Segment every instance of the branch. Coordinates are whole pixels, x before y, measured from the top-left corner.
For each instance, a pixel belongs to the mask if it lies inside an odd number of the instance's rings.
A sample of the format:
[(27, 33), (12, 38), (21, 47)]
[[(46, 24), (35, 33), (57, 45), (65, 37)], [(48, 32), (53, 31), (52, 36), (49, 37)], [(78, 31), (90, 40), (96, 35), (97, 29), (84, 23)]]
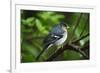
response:
[(85, 30), (86, 26), (86, 24), (83, 28), (81, 34), (80, 32), (80, 37), (81, 37)]
[(81, 33), (80, 34), (80, 38), (82, 36), (86, 28), (87, 22), (88, 24), (88, 18), (85, 23)]
[(75, 31), (79, 24), (82, 16), (82, 13), (81, 13), (77, 20), (76, 24), (73, 30), (70, 41), (69, 43), (71, 43), (71, 42), (73, 38), (73, 34), (74, 36)]
[(89, 36), (89, 33), (87, 33), (87, 34), (76, 40), (71, 43), (75, 43)]
[[(70, 46), (72, 46), (74, 51), (79, 52), (85, 59), (88, 59), (89, 58), (82, 49), (84, 48), (80, 48), (80, 47), (73, 44), (70, 44)], [(75, 48), (75, 46), (76, 46), (76, 47)], [(75, 49), (76, 50), (74, 50), (74, 49)]]
[[(49, 57), (46, 61), (51, 61), (62, 53), (66, 50), (72, 50), (80, 53), (85, 59), (89, 59), (89, 55), (88, 57), (83, 50), (85, 47), (83, 48), (80, 47), (73, 44), (66, 44), (62, 49), (61, 47), (58, 51), (57, 49), (57, 52), (56, 52)], [(76, 42), (85, 38), (89, 35), (89, 33), (87, 34), (84, 36), (83, 36), (77, 40), (73, 42)], [(87, 47), (89, 46), (85, 46)], [(82, 49), (82, 50), (81, 51), (81, 49)]]
[(80, 49), (82, 48), (79, 48), (79, 47), (72, 44), (68, 45), (66, 45), (62, 48), (61, 48), (55, 53), (49, 57), (46, 61), (51, 61), (62, 53), (66, 50), (73, 50), (80, 53), (85, 59), (88, 59), (88, 56), (84, 53), (85, 52)]
[[(46, 61), (51, 61), (62, 53), (63, 53), (66, 48), (61, 49), (57, 50), (57, 52), (56, 52), (49, 57)], [(67, 45), (66, 44), (66, 46), (67, 46)]]

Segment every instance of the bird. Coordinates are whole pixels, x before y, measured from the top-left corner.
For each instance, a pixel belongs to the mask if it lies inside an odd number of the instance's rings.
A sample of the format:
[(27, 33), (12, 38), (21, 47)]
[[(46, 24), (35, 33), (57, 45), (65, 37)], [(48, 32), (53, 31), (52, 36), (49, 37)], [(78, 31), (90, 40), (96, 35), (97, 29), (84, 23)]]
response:
[[(44, 39), (43, 42), (44, 48), (43, 49), (36, 58), (36, 60), (38, 60), (45, 50), (46, 50), (54, 45), (58, 46), (63, 45), (63, 43), (67, 40), (68, 32), (67, 33), (68, 24), (67, 24), (64, 22), (60, 22), (59, 24), (55, 25), (52, 29)], [(59, 48), (58, 47), (58, 49), (59, 49)]]

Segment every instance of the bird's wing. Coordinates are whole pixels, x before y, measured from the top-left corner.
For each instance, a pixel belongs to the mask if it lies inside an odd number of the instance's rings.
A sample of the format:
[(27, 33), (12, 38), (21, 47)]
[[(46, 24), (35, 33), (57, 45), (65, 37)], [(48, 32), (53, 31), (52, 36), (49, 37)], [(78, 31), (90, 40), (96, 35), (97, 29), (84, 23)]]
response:
[(44, 39), (43, 44), (44, 42), (44, 48), (47, 48), (49, 45), (54, 43), (58, 40), (64, 36), (60, 34), (61, 35), (54, 34), (50, 34)]
[(63, 35), (64, 31), (62, 29), (60, 25), (56, 25), (56, 27), (55, 25), (51, 31), (50, 31), (49, 35), (45, 38), (43, 42), (44, 46), (44, 48), (47, 48), (49, 45), (54, 43), (58, 40), (63, 37)]
[(58, 35), (50, 34), (44, 39), (43, 44), (44, 42), (44, 48), (36, 58), (36, 60), (38, 60), (42, 53), (50, 46), (54, 43), (61, 38), (62, 38), (63, 35)]

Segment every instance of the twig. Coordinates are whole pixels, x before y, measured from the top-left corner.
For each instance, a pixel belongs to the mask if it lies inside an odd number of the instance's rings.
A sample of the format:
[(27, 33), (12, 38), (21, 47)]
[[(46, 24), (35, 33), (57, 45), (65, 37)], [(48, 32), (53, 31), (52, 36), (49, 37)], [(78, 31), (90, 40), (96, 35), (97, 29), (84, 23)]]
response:
[(86, 26), (85, 24), (81, 33), (80, 32), (80, 37), (81, 37), (85, 30)]
[(82, 51), (80, 47), (75, 47), (77, 45), (71, 44), (70, 45), (71, 47), (72, 45), (75, 50), (76, 51), (80, 53), (80, 55), (81, 53), (83, 57), (87, 59), (88, 59), (88, 56), (84, 53), (86, 52)]
[(86, 28), (86, 24), (88, 23), (88, 18), (85, 23), (81, 33), (80, 34), (80, 38), (84, 32)]
[(75, 43), (89, 36), (89, 33), (87, 33), (87, 34), (76, 40), (71, 43)]
[(44, 61), (51, 61), (62, 53), (64, 53), (62, 52), (66, 49), (65, 48), (61, 49), (57, 50), (58, 51), (53, 54), (46, 60)]
[(82, 16), (82, 13), (81, 13), (77, 20), (76, 24), (73, 30), (70, 41), (69, 42), (70, 44), (73, 38), (73, 34), (74, 36), (75, 31), (79, 24)]
[[(49, 57), (46, 61), (51, 61), (62, 53), (66, 50), (73, 50), (80, 53), (85, 59), (88, 59), (88, 56), (84, 53), (85, 52), (80, 49), (82, 48), (77, 48), (75, 45), (71, 44), (70, 45), (66, 45), (62, 48), (61, 48), (55, 53)], [(66, 47), (67, 47), (67, 48), (66, 49)]]
[[(85, 59), (89, 59), (89, 57), (83, 52), (85, 51), (82, 51), (80, 47), (73, 44), (66, 44), (62, 49), (61, 47), (58, 51), (57, 49), (57, 52), (56, 52), (47, 59), (46, 61), (51, 61), (62, 53), (66, 50), (73, 50), (80, 53), (81, 55), (82, 53), (82, 55)], [(79, 41), (85, 38), (89, 35), (89, 33), (87, 34), (84, 36), (83, 36), (77, 40), (75, 41), (74, 42), (74, 43)], [(83, 49), (83, 48), (82, 47), (82, 49)]]

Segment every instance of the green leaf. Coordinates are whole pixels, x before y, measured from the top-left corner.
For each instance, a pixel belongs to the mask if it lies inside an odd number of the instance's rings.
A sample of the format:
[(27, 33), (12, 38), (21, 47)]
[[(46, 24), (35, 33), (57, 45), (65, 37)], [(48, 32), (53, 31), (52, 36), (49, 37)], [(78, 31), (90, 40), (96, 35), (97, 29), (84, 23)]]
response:
[(39, 32), (44, 33), (45, 34), (49, 32), (47, 31), (46, 31), (45, 27), (44, 27), (39, 19), (36, 19), (36, 26)]
[(28, 18), (26, 20), (26, 24), (29, 26), (34, 26), (34, 22), (35, 18), (33, 17)]
[(71, 50), (68, 50), (64, 51), (64, 59), (67, 60), (78, 60), (83, 56), (79, 53)]

